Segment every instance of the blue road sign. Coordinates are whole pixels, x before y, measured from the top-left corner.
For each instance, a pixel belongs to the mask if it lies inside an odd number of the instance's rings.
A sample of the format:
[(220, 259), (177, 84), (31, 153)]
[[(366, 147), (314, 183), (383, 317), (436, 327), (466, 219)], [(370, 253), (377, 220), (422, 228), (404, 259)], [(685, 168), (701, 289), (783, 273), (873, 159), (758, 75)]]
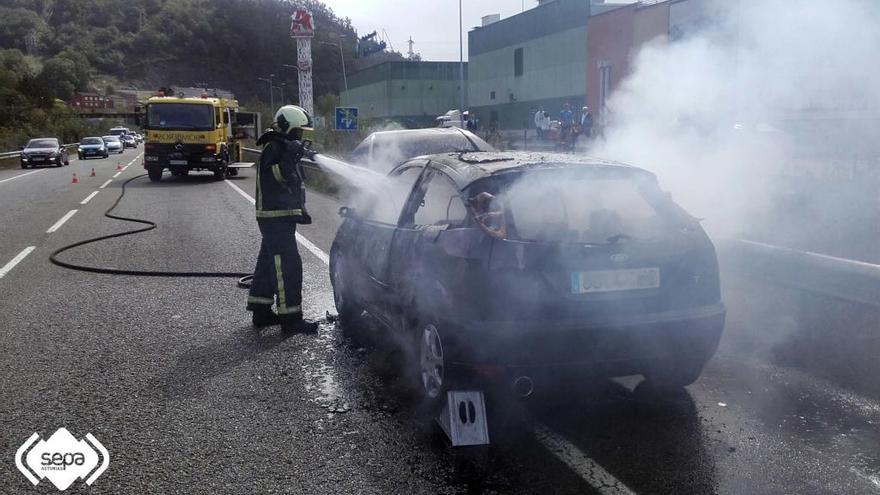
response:
[(358, 130), (358, 107), (336, 107), (335, 112), (335, 129), (341, 131), (354, 131)]

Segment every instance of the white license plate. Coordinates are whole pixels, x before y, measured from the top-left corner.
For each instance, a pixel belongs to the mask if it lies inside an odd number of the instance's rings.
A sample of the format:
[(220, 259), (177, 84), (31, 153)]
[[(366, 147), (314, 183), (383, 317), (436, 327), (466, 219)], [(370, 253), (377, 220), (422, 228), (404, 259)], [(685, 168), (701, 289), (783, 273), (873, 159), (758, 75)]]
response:
[(595, 293), (658, 288), (660, 284), (660, 273), (659, 268), (641, 268), (637, 269), (604, 270), (577, 272), (571, 272), (571, 290), (573, 294)]
[(171, 160), (168, 162), (172, 165), (186, 165), (189, 163), (185, 160)]

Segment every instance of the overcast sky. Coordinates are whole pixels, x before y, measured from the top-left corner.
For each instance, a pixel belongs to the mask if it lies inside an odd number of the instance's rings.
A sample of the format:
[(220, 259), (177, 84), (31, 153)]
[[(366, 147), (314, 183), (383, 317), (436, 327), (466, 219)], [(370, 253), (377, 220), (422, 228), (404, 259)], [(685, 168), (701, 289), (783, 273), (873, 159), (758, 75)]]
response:
[[(414, 42), (414, 51), (421, 54), (424, 60), (455, 61), (459, 59), (458, 0), (323, 0), (341, 18), (349, 17), (355, 28), (361, 36), (375, 30), (381, 35), (384, 28), (395, 51), (407, 54), (407, 42), (411, 35)], [(463, 0), (464, 56), (467, 61), (467, 31), (480, 24), (482, 15), (498, 13), (505, 18), (537, 5), (536, 0)]]

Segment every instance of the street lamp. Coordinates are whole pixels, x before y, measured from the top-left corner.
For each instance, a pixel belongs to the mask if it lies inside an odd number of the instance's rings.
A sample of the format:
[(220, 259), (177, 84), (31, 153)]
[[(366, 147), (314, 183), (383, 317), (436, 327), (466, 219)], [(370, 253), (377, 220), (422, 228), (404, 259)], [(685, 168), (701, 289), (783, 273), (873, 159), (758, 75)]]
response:
[(272, 79), (276, 76), (274, 74), (270, 74), (268, 79), (266, 78), (257, 78), (258, 80), (266, 82), (269, 84), (270, 94), (270, 107), (273, 111), (275, 110), (274, 99), (274, 94), (272, 89), (273, 87), (273, 83)]
[(343, 74), (344, 88), (347, 93), (348, 89), (346, 70), (344, 60), (344, 54), (342, 44), (342, 38), (338, 38), (338, 44), (324, 41), (316, 40), (315, 41), (320, 44), (337, 47), (338, 45), (340, 55), (342, 74)]

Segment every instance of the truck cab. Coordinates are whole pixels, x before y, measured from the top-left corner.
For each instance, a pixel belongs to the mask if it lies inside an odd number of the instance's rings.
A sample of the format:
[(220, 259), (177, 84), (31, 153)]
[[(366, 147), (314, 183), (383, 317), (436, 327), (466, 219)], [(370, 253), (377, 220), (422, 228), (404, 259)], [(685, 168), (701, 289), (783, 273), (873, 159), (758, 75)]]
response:
[(159, 181), (166, 168), (175, 176), (185, 176), (192, 170), (212, 171), (217, 179), (237, 174), (238, 169), (253, 165), (241, 162), (241, 144), (237, 141), (233, 127), (239, 107), (237, 100), (220, 97), (210, 97), (205, 94), (200, 97), (170, 96), (154, 96), (148, 100), (145, 111), (145, 141), (144, 166), (152, 181)]

